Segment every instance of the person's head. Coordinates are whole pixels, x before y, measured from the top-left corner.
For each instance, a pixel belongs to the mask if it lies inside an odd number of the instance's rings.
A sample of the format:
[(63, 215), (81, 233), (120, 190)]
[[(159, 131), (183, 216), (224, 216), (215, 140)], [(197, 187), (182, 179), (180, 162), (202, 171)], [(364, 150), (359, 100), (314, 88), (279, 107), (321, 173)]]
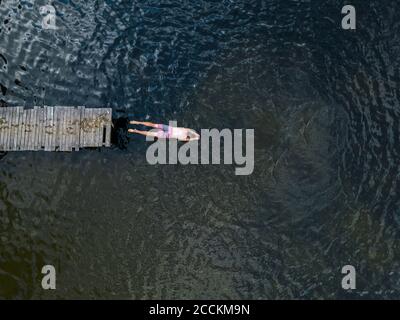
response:
[(191, 141), (198, 140), (200, 139), (200, 135), (195, 132), (194, 130), (190, 129), (188, 129), (187, 132), (187, 141)]

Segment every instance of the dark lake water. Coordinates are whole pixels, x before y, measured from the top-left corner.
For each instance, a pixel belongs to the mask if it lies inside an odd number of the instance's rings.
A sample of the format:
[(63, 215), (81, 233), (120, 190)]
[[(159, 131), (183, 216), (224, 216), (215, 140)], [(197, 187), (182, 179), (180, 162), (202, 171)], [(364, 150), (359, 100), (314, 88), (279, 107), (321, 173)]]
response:
[[(148, 165), (145, 158), (147, 145), (143, 137), (131, 136), (123, 146), (97, 151), (88, 150), (72, 153), (21, 152), (5, 154), (0, 161), (0, 298), (132, 298), (136, 299), (221, 298), (272, 299), (301, 298), (400, 298), (400, 234), (399, 107), (400, 5), (398, 1), (351, 1), (357, 10), (357, 31), (341, 30), (341, 9), (348, 1), (217, 0), (113, 1), (55, 1), (57, 31), (42, 29), (40, 9), (47, 1), (0, 0), (0, 97), (2, 106), (83, 105), (90, 107), (112, 107), (114, 118), (127, 117), (165, 123), (172, 120), (196, 130), (203, 128), (255, 128), (255, 169), (251, 176), (235, 176), (233, 165)], [(357, 290), (348, 293), (341, 288), (341, 267), (352, 264), (357, 269)], [(57, 290), (44, 291), (41, 287), (41, 267), (46, 264), (53, 264), (57, 271)]]

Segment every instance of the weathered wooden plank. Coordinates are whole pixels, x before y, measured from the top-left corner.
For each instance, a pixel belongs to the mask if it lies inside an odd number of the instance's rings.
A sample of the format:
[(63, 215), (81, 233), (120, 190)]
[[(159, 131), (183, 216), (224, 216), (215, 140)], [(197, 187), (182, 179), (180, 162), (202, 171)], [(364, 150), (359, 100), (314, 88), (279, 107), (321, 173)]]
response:
[(63, 151), (71, 151), (70, 148), (70, 128), (71, 118), (70, 120), (71, 114), (71, 108), (65, 108), (65, 146), (65, 150)]
[(43, 117), (43, 142), (42, 146), (43, 146), (45, 151), (49, 151), (48, 142), (49, 138), (48, 131), (48, 106), (44, 106)]
[(55, 109), (56, 117), (55, 115), (56, 125), (56, 140), (55, 147), (56, 145), (56, 150), (60, 150), (61, 142), (61, 117), (62, 115), (60, 107), (56, 106)]
[(54, 108), (51, 108), (50, 113), (50, 118), (51, 132), (50, 141), (49, 146), (50, 144), (50, 148), (53, 152), (55, 149), (55, 130), (54, 113)]
[(14, 137), (12, 146), (12, 150), (14, 150), (17, 148), (18, 138), (18, 133), (19, 125), (18, 127), (19, 117), (20, 112), (19, 108), (15, 110), (15, 112), (13, 120), (13, 133)]
[(20, 128), (20, 121), (21, 111), (20, 107), (15, 107), (17, 108), (17, 112), (15, 122), (15, 132), (16, 138), (14, 139), (13, 150), (17, 150), (17, 149), (19, 142), (20, 136), (19, 132)]
[(13, 141), (14, 137), (13, 133), (14, 125), (13, 127), (14, 121), (14, 119), (16, 115), (17, 109), (14, 107), (12, 107), (11, 110), (11, 112), (9, 120), (9, 133), (8, 146), (8, 150), (12, 150)]
[(79, 106), (78, 108), (80, 116), (79, 117), (79, 148), (84, 148), (84, 140), (85, 136), (83, 131), (83, 127), (82, 123), (84, 118), (84, 113), (85, 107), (83, 106)]
[(53, 138), (54, 134), (53, 119), (53, 112), (54, 108), (52, 107), (47, 107), (46, 114), (46, 141), (44, 149), (47, 151), (54, 151), (54, 149), (52, 143)]
[(3, 150), (6, 151), (8, 150), (8, 146), (9, 128), (9, 117), (10, 113), (8, 109), (9, 108), (4, 108), (3, 115), (3, 116), (5, 122), (5, 126), (3, 146)]
[(67, 132), (67, 139), (68, 151), (72, 151), (72, 147), (74, 131), (73, 124), (73, 107), (69, 107), (68, 109), (68, 113)]
[(100, 119), (99, 114), (99, 109), (93, 109), (93, 117), (91, 121), (92, 129), (93, 127), (93, 146), (96, 147), (97, 147), (98, 143), (99, 123)]
[(22, 126), (23, 118), (22, 120), (23, 116), (22, 108), (20, 107), (16, 107), (18, 108), (17, 112), (16, 125), (16, 138), (14, 141), (14, 150), (18, 150), (20, 145), (22, 129), (23, 125)]
[(78, 125), (80, 121), (79, 110), (77, 107), (74, 107), (73, 112), (73, 123), (74, 131), (73, 146), (73, 150), (79, 150), (79, 143), (80, 129), (79, 131), (80, 126)]
[(98, 116), (98, 109), (92, 109), (92, 117), (90, 121), (91, 126), (93, 134), (93, 137), (92, 146), (95, 147), (97, 146), (97, 144), (98, 138), (97, 140), (98, 132), (98, 126), (96, 125), (98, 122), (99, 117)]
[(32, 110), (31, 124), (32, 126), (31, 146), (31, 150), (36, 150), (35, 146), (36, 134), (36, 121), (37, 109), (35, 106)]
[(35, 146), (36, 128), (36, 122), (37, 108), (36, 110), (35, 108), (31, 110), (31, 123), (30, 121), (31, 127), (30, 144), (30, 150), (34, 151), (35, 150)]
[(39, 133), (39, 149), (42, 150), (48, 151), (47, 143), (48, 139), (47, 130), (47, 111), (48, 107), (47, 106), (43, 106), (39, 111), (39, 120), (38, 124), (40, 132)]
[(93, 129), (91, 125), (91, 121), (90, 120), (92, 119), (94, 111), (93, 109), (86, 109), (86, 126), (87, 130), (88, 142), (86, 146), (89, 147), (93, 146)]
[(19, 150), (24, 147), (25, 129), (25, 120), (26, 112), (23, 110), (21, 110), (19, 119), (18, 136), (17, 144), (16, 149)]
[(45, 129), (46, 123), (46, 117), (47, 117), (46, 113), (46, 109), (43, 107), (41, 110), (41, 117), (40, 121), (41, 133), (41, 149), (44, 150), (45, 150), (46, 142), (46, 132), (45, 134), (46, 127)]
[(68, 142), (69, 134), (68, 135), (69, 112), (70, 108), (64, 108), (64, 114), (65, 112), (64, 119), (64, 136), (65, 134), (64, 141), (64, 150), (62, 151), (69, 151), (69, 140)]
[(26, 142), (27, 134), (27, 118), (28, 114), (27, 110), (22, 110), (22, 125), (21, 123), (22, 128), (22, 132), (20, 144), (18, 147), (19, 150), (26, 150), (27, 146)]
[(20, 112), (20, 108), (18, 107), (16, 107), (16, 115), (14, 119), (14, 131), (15, 136), (13, 142), (13, 150), (17, 151), (17, 147), (19, 142), (19, 131), (20, 127), (19, 124)]
[(26, 116), (25, 133), (25, 140), (26, 150), (31, 150), (30, 146), (31, 132), (31, 109), (27, 109), (26, 112)]
[(89, 126), (89, 121), (91, 113), (91, 109), (86, 109), (85, 107), (84, 112), (84, 118), (81, 125), (82, 125), (83, 129), (84, 139), (84, 143), (83, 147), (88, 147), (91, 143), (92, 139), (91, 138), (91, 134)]
[(21, 113), (22, 108), (20, 107), (16, 107), (16, 115), (14, 119), (14, 130), (15, 138), (13, 141), (13, 150), (17, 150), (19, 139), (20, 121), (20, 119), (22, 112)]
[(39, 126), (40, 118), (40, 107), (36, 107), (36, 111), (35, 130), (35, 150), (40, 150), (40, 124)]
[(9, 108), (4, 108), (3, 114), (5, 129), (4, 134), (3, 149), (5, 152), (8, 148), (8, 144), (9, 130), (9, 114), (10, 116)]
[(69, 114), (68, 131), (68, 151), (72, 151), (73, 143), (73, 139), (75, 136), (75, 132), (73, 122), (74, 112), (74, 108), (68, 108), (69, 110)]
[(12, 112), (11, 108), (7, 108), (6, 113), (6, 119), (7, 125), (6, 130), (5, 145), (4, 147), (6, 151), (10, 150), (10, 146), (11, 130), (12, 116)]
[(44, 147), (45, 151), (51, 151), (50, 144), (51, 127), (50, 118), (50, 113), (51, 107), (45, 106), (44, 109)]
[(29, 129), (29, 124), (28, 126), (29, 118), (29, 109), (25, 109), (27, 110), (23, 110), (24, 115), (23, 117), (24, 121), (23, 130), (24, 131), (23, 136), (23, 140), (24, 138), (22, 145), (20, 145), (19, 149), (22, 150), (28, 150)]
[(104, 143), (103, 139), (104, 133), (104, 131), (106, 127), (107, 111), (104, 109), (99, 109), (100, 111), (101, 120), (101, 124), (99, 127), (99, 140), (98, 147), (102, 147)]
[(17, 125), (19, 114), (18, 110), (19, 111), (18, 107), (14, 107), (13, 109), (12, 124), (11, 132), (12, 138), (10, 142), (10, 150), (14, 151), (17, 137)]
[(27, 121), (25, 126), (26, 128), (26, 143), (25, 141), (26, 146), (26, 150), (31, 150), (31, 136), (32, 130), (31, 125), (32, 109), (28, 109), (27, 111), (26, 109), (27, 117), (26, 115)]
[(17, 147), (19, 143), (19, 139), (20, 121), (20, 114), (21, 116), (20, 108), (16, 106), (17, 110), (14, 126), (15, 128), (15, 137), (13, 145), (13, 150), (17, 150)]
[(100, 109), (96, 109), (96, 113), (97, 113), (95, 120), (95, 124), (96, 126), (95, 130), (96, 134), (96, 141), (95, 143), (97, 147), (101, 147), (103, 143), (103, 122), (104, 124), (103, 117), (103, 111)]
[(48, 148), (50, 151), (54, 151), (53, 144), (54, 127), (53, 126), (53, 109), (55, 108), (49, 108), (47, 115), (48, 131)]
[(62, 109), (63, 110), (62, 125), (62, 149), (59, 151), (67, 151), (67, 110), (64, 106)]
[(3, 112), (3, 116), (5, 123), (4, 122), (5, 129), (3, 143), (3, 147), (5, 151), (7, 151), (9, 146), (10, 128), (10, 114), (11, 116), (10, 109), (8, 108), (4, 108)]
[(27, 109), (29, 110), (25, 110), (26, 115), (25, 130), (25, 150), (31, 150), (30, 146), (31, 132), (31, 109)]
[(84, 147), (84, 135), (82, 123), (84, 118), (84, 110), (85, 108), (83, 106), (79, 106), (78, 108), (80, 112), (79, 130), (79, 147), (82, 148)]
[(42, 114), (42, 110), (44, 110), (40, 107), (38, 107), (37, 110), (36, 127), (37, 125), (36, 132), (36, 150), (41, 150), (42, 132), (41, 120)]
[(98, 147), (102, 147), (103, 145), (103, 132), (105, 125), (106, 113), (103, 109), (99, 109), (99, 114), (100, 118), (99, 125), (99, 134), (98, 132), (99, 138), (98, 143)]
[(70, 146), (70, 128), (71, 118), (70, 120), (71, 112), (71, 108), (66, 108), (65, 112), (66, 112), (65, 130), (66, 139), (65, 140), (65, 151), (71, 151)]
[(66, 109), (63, 107), (61, 107), (61, 115), (62, 113), (61, 120), (61, 126), (62, 130), (61, 139), (61, 143), (62, 149), (61, 147), (60, 151), (65, 151), (66, 137), (66, 128), (65, 124), (66, 120)]
[(3, 116), (5, 123), (4, 122), (5, 128), (4, 137), (3, 142), (4, 150), (7, 151), (9, 147), (10, 129), (10, 118), (11, 113), (9, 108), (4, 108), (3, 112)]
[(78, 108), (74, 107), (73, 110), (73, 126), (74, 130), (72, 146), (73, 150), (75, 150), (76, 151), (79, 147), (79, 125), (78, 127), (79, 119), (79, 112)]
[(38, 144), (39, 136), (39, 127), (38, 123), (39, 115), (39, 107), (35, 106), (34, 108), (35, 112), (34, 119), (34, 133), (33, 149), (35, 150), (39, 150), (39, 146), (38, 148), (39, 142)]
[(6, 125), (5, 119), (4, 117), (5, 111), (4, 109), (6, 108), (0, 108), (0, 148), (3, 149), (4, 149), (4, 141), (5, 135), (6, 129), (5, 131)]
[(54, 151), (54, 149), (52, 145), (53, 135), (54, 135), (53, 130), (54, 130), (53, 123), (53, 108), (50, 108), (50, 106), (47, 112), (47, 126), (48, 136), (47, 147), (49, 151)]
[(7, 126), (5, 116), (6, 112), (5, 108), (0, 108), (0, 136), (1, 134), (0, 141), (0, 147), (3, 151), (4, 149), (6, 133), (6, 128)]
[(44, 120), (43, 122), (44, 111), (43, 107), (41, 107), (38, 109), (37, 126), (38, 126), (37, 131), (37, 150), (42, 150), (43, 142), (43, 126)]
[(55, 108), (51, 108), (50, 115), (51, 134), (50, 139), (49, 146), (50, 144), (50, 149), (53, 151), (55, 151), (56, 147), (56, 127), (55, 112)]
[(2, 150), (5, 150), (6, 146), (6, 142), (8, 131), (7, 126), (8, 128), (7, 117), (7, 110), (5, 110), (9, 108), (0, 108), (1, 110), (1, 121), (2, 125), (1, 134), (1, 146)]
[(29, 110), (24, 110), (22, 111), (23, 115), (23, 133), (21, 137), (22, 141), (18, 148), (21, 150), (27, 150), (28, 146), (27, 141), (28, 143), (28, 134), (29, 136), (28, 128), (28, 124), (29, 118), (28, 120)]
[(2, 137), (1, 138), (1, 144), (2, 150), (5, 150), (7, 141), (8, 129), (7, 115), (8, 113), (6, 109), (7, 108), (0, 108), (1, 110), (1, 128), (2, 126), (1, 133)]
[(31, 127), (30, 142), (30, 150), (34, 151), (35, 149), (35, 143), (36, 125), (36, 117), (37, 111), (36, 109), (32, 109), (31, 112), (31, 119), (30, 123)]
[(18, 138), (18, 130), (19, 112), (19, 108), (17, 107), (13, 107), (15, 108), (14, 112), (12, 128), (13, 139), (12, 141), (11, 150), (15, 151), (16, 142)]
[(31, 150), (35, 151), (36, 149), (36, 134), (37, 122), (36, 124), (37, 116), (37, 109), (35, 108), (30, 112), (32, 112), (31, 121), (32, 130), (31, 135)]
[(59, 151), (62, 151), (63, 143), (63, 108), (61, 107), (57, 107), (58, 117), (58, 138), (58, 143)]
[(59, 151), (62, 151), (63, 143), (63, 113), (64, 115), (63, 109), (62, 107), (58, 107), (58, 121), (59, 129), (58, 133), (59, 147)]
[(7, 125), (5, 117), (6, 113), (6, 112), (5, 108), (0, 108), (0, 128), (1, 126), (0, 132), (1, 136), (0, 141), (0, 146), (4, 151), (6, 133), (7, 131)]
[(4, 142), (4, 150), (7, 151), (9, 150), (10, 129), (11, 114), (12, 115), (10, 108), (5, 108), (7, 109), (3, 111), (5, 112), (4, 118), (5, 116), (6, 126), (6, 130)]
[(42, 132), (42, 149), (44, 149), (46, 151), (50, 151), (48, 148), (48, 137), (49, 139), (48, 130), (48, 126), (47, 128), (48, 122), (48, 108), (46, 105), (43, 109), (43, 114), (42, 127), (43, 125)]
[(98, 126), (99, 118), (98, 109), (92, 109), (93, 111), (93, 116), (91, 120), (91, 123), (93, 131), (93, 141), (92, 145), (95, 146), (97, 146), (98, 142)]
[(26, 109), (27, 114), (27, 118), (26, 129), (26, 142), (25, 142), (27, 150), (31, 150), (31, 136), (32, 130), (31, 125), (32, 109), (28, 109), (27, 111)]
[(18, 125), (17, 136), (17, 142), (15, 148), (16, 150), (20, 150), (20, 148), (24, 141), (24, 135), (25, 131), (24, 120), (25, 113), (23, 109), (19, 111)]
[(61, 132), (60, 124), (61, 126), (60, 119), (61, 113), (59, 107), (55, 107), (54, 110), (55, 129), (55, 138), (54, 136), (55, 141), (54, 142), (55, 150), (59, 150), (60, 146), (60, 130)]
[(111, 109), (107, 109), (107, 117), (105, 137), (105, 142), (104, 146), (106, 147), (110, 147), (111, 145), (111, 137), (112, 119), (112, 113)]
[(89, 147), (93, 146), (94, 138), (94, 131), (91, 125), (95, 110), (93, 109), (87, 109), (87, 113), (88, 115), (87, 120), (86, 124), (87, 122), (88, 140), (89, 143), (88, 143), (87, 147)]
[(11, 142), (12, 134), (11, 136), (12, 126), (12, 120), (15, 109), (13, 108), (8, 108), (7, 122), (8, 122), (7, 130), (7, 134), (6, 151), (11, 150)]
[(33, 135), (33, 150), (37, 151), (38, 149), (38, 133), (39, 129), (38, 122), (38, 117), (39, 111), (38, 107), (35, 106), (34, 109), (34, 117), (33, 124), (34, 122)]
[(62, 107), (62, 149), (59, 150), (62, 151), (67, 151), (66, 148), (66, 143), (67, 135), (66, 131), (67, 115), (67, 109), (64, 107)]
[(78, 124), (80, 120), (79, 111), (79, 109), (77, 108), (73, 108), (73, 125), (74, 131), (72, 143), (72, 147), (75, 151), (78, 150), (79, 150), (79, 137), (80, 133)]
[(19, 147), (23, 138), (23, 133), (24, 129), (23, 120), (24, 115), (23, 108), (21, 107), (16, 107), (18, 108), (18, 112), (17, 129), (17, 138), (15, 142), (14, 147), (15, 150), (19, 150)]
[(85, 109), (85, 120), (84, 118), (85, 123), (82, 125), (84, 125), (85, 137), (85, 147), (87, 147), (91, 145), (93, 140), (92, 136), (92, 132), (90, 126), (90, 118), (92, 115), (92, 109)]
[(9, 148), (10, 151), (16, 150), (14, 148), (14, 143), (17, 137), (16, 132), (16, 124), (18, 116), (18, 109), (17, 107), (13, 107), (12, 115), (11, 130), (11, 138)]
[(28, 111), (30, 110), (24, 110), (22, 111), (23, 115), (23, 133), (21, 139), (22, 137), (23, 141), (21, 145), (19, 147), (20, 150), (26, 150), (28, 145), (27, 144), (27, 140), (29, 132), (28, 133), (28, 128), (27, 124), (29, 120), (28, 119)]

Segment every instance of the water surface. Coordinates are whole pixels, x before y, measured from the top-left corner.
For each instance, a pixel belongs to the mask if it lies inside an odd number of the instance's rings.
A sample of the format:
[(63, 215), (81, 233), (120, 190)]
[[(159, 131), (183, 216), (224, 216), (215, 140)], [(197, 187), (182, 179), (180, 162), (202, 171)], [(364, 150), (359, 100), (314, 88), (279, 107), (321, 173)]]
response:
[[(146, 144), (142, 137), (130, 137), (126, 147), (65, 153), (25, 152), (9, 153), (0, 160), (0, 298), (103, 298), (146, 299), (210, 298), (227, 299), (348, 298), (399, 298), (400, 273), (399, 256), (399, 89), (399, 4), (395, 1), (352, 1), (357, 10), (357, 31), (345, 31), (340, 28), (344, 1), (167, 0), (121, 1), (53, 1), (57, 14), (57, 30), (43, 30), (39, 8), (48, 2), (1, 0), (0, 5), (0, 99), (3, 106), (79, 105), (113, 108), (114, 117), (128, 117), (166, 123), (169, 119), (192, 128), (255, 128), (255, 170), (251, 176), (235, 176), (233, 166), (225, 165), (148, 165), (145, 158)], [(341, 289), (341, 268), (348, 263), (357, 268), (357, 290), (350, 293)], [(57, 291), (41, 290), (41, 267), (46, 264), (55, 265), (57, 272)]]

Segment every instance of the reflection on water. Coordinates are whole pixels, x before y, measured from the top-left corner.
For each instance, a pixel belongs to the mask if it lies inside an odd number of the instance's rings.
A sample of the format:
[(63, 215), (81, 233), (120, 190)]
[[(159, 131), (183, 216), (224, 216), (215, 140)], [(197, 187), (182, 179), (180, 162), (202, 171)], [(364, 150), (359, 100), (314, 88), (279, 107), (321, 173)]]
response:
[[(47, 1), (2, 1), (0, 5), (0, 71), (1, 105), (81, 105), (113, 108), (115, 118), (126, 116), (166, 123), (169, 119), (191, 128), (255, 128), (255, 170), (251, 176), (235, 176), (233, 165), (149, 166), (145, 159), (146, 143), (142, 137), (131, 137), (125, 148), (70, 153), (8, 153), (0, 162), (0, 298), (341, 298), (382, 297), (399, 298), (399, 172), (397, 164), (399, 149), (399, 34), (398, 3), (394, 1), (382, 8), (378, 2), (352, 1), (358, 9), (357, 32), (340, 30), (342, 1), (177, 1), (55, 1), (57, 30), (42, 30), (40, 9)], [(357, 292), (347, 293), (340, 288), (341, 266), (353, 264), (357, 270)], [(57, 291), (41, 290), (41, 266), (52, 263), (57, 269)]]

